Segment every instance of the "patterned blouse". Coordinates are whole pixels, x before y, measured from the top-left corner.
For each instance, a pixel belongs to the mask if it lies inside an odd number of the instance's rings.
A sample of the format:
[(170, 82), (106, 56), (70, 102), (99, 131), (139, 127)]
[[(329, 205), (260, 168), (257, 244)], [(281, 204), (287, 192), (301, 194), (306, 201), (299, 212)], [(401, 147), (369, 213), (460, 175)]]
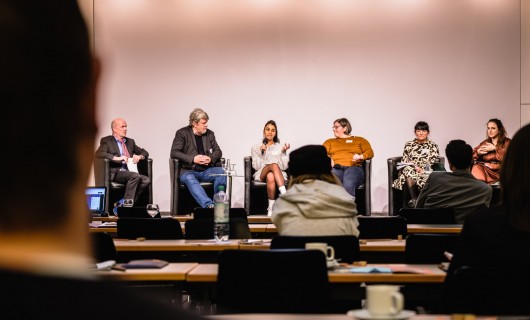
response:
[[(407, 163), (413, 163), (417, 166), (424, 168), (428, 164), (432, 164), (438, 161), (439, 153), (439, 149), (436, 143), (428, 140), (423, 143), (418, 143), (416, 138), (415, 140), (406, 142), (404, 149), (402, 162)], [(428, 175), (416, 172), (413, 166), (407, 166), (399, 171), (398, 178), (393, 183), (392, 187), (396, 189), (402, 190), (404, 183), (405, 185), (406, 178), (411, 178), (417, 185), (419, 189), (422, 189), (427, 181)]]

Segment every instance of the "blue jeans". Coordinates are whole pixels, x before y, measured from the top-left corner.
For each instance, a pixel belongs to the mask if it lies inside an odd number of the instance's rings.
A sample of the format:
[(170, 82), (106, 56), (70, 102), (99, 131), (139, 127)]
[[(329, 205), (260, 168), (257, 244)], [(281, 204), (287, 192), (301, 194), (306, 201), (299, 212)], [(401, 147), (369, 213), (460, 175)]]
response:
[(200, 182), (214, 182), (214, 193), (218, 192), (218, 186), (222, 185), (226, 186), (226, 176), (214, 176), (210, 174), (225, 174), (224, 170), (220, 167), (211, 167), (202, 172), (194, 171), (188, 171), (184, 173), (180, 176), (180, 182), (186, 185), (191, 194), (199, 205), (203, 208), (213, 204), (213, 200), (209, 198), (204, 189), (200, 184)]
[(364, 169), (359, 166), (354, 166), (348, 167), (344, 166), (340, 166), (340, 168), (333, 168), (332, 173), (336, 175), (342, 183), (346, 191), (354, 197), (355, 197), (355, 191), (360, 185), (364, 184), (365, 174)]

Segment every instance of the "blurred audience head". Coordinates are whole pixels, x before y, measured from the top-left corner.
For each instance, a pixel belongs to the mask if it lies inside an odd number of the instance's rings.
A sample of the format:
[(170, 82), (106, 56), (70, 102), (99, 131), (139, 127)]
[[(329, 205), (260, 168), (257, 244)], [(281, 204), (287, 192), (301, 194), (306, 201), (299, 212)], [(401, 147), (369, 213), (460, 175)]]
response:
[(340, 184), (340, 182), (331, 171), (331, 160), (328, 156), (325, 147), (321, 145), (306, 145), (295, 150), (290, 153), (288, 171), (290, 177), (289, 186), (309, 180), (321, 180), (335, 184)]
[[(0, 104), (2, 108), (3, 124), (0, 128), (1, 146), (10, 154), (3, 159), (5, 170), (1, 178), (5, 188), (0, 197), (0, 231), (5, 232), (16, 232), (29, 229), (46, 230), (62, 221), (74, 204), (82, 203), (87, 211), (84, 192), (90, 171), (96, 127), (93, 89), (97, 72), (91, 53), (87, 28), (76, 1), (70, 0), (36, 1), (32, 0), (1, 0), (0, 5), (0, 42), (2, 46), (0, 53)], [(85, 220), (89, 212), (79, 212)]]
[(471, 167), (473, 159), (473, 151), (472, 147), (463, 140), (451, 140), (446, 147), (445, 151), (448, 161), (454, 168), (462, 170), (463, 169), (468, 169)]
[(529, 195), (530, 185), (530, 124), (524, 126), (515, 134), (508, 147), (502, 163), (500, 177), (502, 205), (506, 208), (510, 216), (512, 226), (516, 229), (530, 232), (530, 199)]

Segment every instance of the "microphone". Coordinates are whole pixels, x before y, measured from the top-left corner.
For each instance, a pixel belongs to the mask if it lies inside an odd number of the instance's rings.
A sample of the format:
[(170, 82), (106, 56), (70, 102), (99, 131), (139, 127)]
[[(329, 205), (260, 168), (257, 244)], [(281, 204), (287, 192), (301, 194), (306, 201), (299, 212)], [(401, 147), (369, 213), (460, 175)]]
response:
[[(264, 145), (267, 145), (268, 139), (266, 138), (264, 138), (262, 142), (263, 142)], [(265, 149), (262, 149), (261, 151), (261, 155), (263, 156), (265, 152)]]

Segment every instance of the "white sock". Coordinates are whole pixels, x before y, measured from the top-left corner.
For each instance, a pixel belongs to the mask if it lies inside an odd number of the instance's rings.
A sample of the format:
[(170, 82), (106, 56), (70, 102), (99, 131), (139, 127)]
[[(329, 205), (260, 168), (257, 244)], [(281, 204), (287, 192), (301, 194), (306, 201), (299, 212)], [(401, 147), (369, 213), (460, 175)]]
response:
[(269, 205), (268, 203), (268, 208), (271, 208), (271, 210), (275, 202), (275, 200), (271, 200), (269, 199), (268, 201)]
[(280, 186), (279, 189), (280, 194), (284, 194), (286, 191), (286, 187), (284, 186)]

